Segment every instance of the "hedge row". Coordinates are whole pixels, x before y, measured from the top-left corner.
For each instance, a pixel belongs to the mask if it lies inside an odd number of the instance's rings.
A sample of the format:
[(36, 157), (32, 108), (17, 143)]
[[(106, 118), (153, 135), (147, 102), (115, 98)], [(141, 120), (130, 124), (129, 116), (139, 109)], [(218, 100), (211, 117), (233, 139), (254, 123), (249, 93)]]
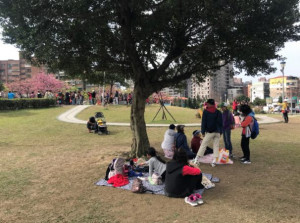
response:
[(32, 108), (46, 108), (54, 106), (58, 105), (57, 104), (55, 99), (30, 99), (27, 98), (23, 99), (10, 99), (12, 100), (4, 99), (0, 99), (0, 110), (14, 110)]

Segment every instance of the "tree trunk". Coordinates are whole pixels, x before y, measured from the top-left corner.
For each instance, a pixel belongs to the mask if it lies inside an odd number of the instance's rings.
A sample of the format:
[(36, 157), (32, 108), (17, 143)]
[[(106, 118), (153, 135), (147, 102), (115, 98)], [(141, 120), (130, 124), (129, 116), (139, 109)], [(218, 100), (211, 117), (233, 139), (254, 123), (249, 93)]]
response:
[(114, 83), (112, 81), (110, 84), (110, 94), (112, 94), (112, 91)]
[(131, 109), (131, 129), (133, 136), (132, 141), (131, 152), (131, 156), (134, 157), (140, 157), (146, 154), (146, 152), (150, 145), (148, 138), (144, 116), (145, 108), (145, 101), (146, 99), (145, 94), (142, 93), (146, 91), (140, 86), (135, 85), (134, 90), (133, 99)]

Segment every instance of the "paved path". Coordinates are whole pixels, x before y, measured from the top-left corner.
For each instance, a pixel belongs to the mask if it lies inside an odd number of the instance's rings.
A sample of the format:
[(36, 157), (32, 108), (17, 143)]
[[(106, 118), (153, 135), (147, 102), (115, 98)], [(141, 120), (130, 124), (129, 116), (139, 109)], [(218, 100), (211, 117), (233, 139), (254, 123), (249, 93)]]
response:
[[(65, 112), (58, 116), (58, 120), (71, 123), (80, 124), (85, 124), (88, 122), (85, 120), (81, 120), (76, 118), (75, 116), (85, 109), (92, 105), (77, 105), (77, 106)], [(278, 123), (283, 121), (274, 118), (263, 115), (256, 115), (256, 116), (259, 120), (259, 124), (265, 124)], [(106, 124), (109, 126), (130, 126), (130, 123), (111, 123), (107, 122)], [(168, 124), (146, 124), (147, 127), (167, 127), (170, 125)], [(201, 125), (199, 120), (199, 123), (194, 123), (184, 124), (185, 126), (190, 127), (200, 127)]]

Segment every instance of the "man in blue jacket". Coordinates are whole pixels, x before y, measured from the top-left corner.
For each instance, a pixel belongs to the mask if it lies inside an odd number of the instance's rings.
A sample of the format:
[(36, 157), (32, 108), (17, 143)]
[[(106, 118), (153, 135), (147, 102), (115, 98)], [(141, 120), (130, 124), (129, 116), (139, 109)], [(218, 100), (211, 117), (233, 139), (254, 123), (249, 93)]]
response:
[(222, 119), (222, 115), (220, 111), (216, 109), (215, 103), (214, 99), (208, 99), (207, 102), (207, 106), (203, 113), (201, 127), (201, 132), (204, 138), (199, 150), (195, 159), (195, 163), (199, 165), (199, 157), (205, 156), (204, 155), (204, 151), (205, 153), (206, 148), (210, 142), (213, 142), (213, 154), (214, 158), (212, 163), (210, 164), (214, 167), (219, 154), (219, 147), (220, 137), (222, 133), (223, 127)]

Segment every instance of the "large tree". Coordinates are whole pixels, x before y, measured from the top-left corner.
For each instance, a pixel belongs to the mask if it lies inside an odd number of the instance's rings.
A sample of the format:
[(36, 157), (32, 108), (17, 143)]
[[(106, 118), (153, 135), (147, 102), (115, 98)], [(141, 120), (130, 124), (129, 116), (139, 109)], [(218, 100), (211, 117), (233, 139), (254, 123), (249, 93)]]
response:
[[(188, 78), (194, 73), (200, 81), (221, 66), (231, 62), (239, 69), (245, 69), (249, 75), (255, 75), (259, 72), (268, 73), (275, 70), (270, 63), (270, 59), (280, 59), (277, 53), (286, 41), (299, 39), (299, 25), (294, 24), (299, 22), (298, 0), (71, 0), (54, 0), (50, 1), (34, 0), (0, 0), (0, 11), (1, 23), (4, 29), (4, 41), (14, 44), (26, 52), (27, 58), (34, 56), (39, 63), (44, 63), (55, 69), (61, 69), (71, 73), (75, 70), (84, 74), (87, 79), (91, 77), (98, 79), (103, 78), (102, 71), (106, 71), (106, 75), (118, 73), (122, 75), (127, 75), (134, 81), (134, 97), (131, 116), (131, 128), (133, 133), (132, 154), (141, 156), (149, 145), (144, 119), (145, 99), (152, 93), (173, 85)], [(226, 63), (218, 63), (221, 59)]]

